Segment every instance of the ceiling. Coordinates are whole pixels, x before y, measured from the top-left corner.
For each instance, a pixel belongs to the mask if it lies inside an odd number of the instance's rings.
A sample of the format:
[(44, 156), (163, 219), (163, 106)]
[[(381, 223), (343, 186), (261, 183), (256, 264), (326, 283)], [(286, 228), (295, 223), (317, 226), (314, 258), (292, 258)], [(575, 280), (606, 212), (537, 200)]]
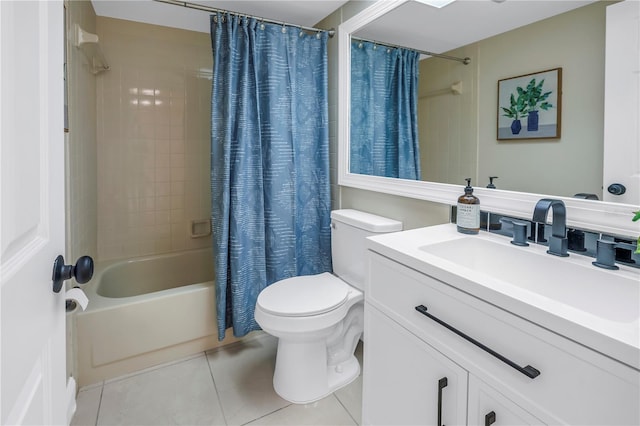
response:
[[(494, 0), (458, 0), (440, 9), (415, 1), (410, 1), (395, 9), (356, 32), (356, 37), (437, 53), (445, 52), (559, 14), (581, 7), (593, 2), (595, 0), (509, 0), (502, 2)], [(512, 46), (518, 50), (526, 46)]]
[[(399, 7), (357, 32), (359, 37), (440, 53), (576, 8), (595, 0), (481, 0), (458, 0), (440, 9), (413, 0)], [(149, 0), (92, 0), (96, 15), (209, 33), (210, 25), (208, 12)], [(314, 26), (349, 0), (186, 0), (191, 3), (303, 26)]]
[[(162, 3), (151, 0), (91, 0), (97, 16), (102, 16), (190, 30), (209, 33), (210, 29), (209, 17), (210, 13), (179, 6)], [(192, 0), (191, 3), (235, 12), (303, 26), (313, 26), (347, 2), (347, 0)]]

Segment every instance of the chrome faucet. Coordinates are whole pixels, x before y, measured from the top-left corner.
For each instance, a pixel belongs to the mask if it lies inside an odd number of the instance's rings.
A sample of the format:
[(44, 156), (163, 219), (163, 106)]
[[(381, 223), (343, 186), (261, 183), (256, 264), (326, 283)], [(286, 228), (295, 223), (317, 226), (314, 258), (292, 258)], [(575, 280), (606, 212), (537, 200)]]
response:
[(563, 201), (555, 199), (540, 199), (537, 203), (534, 209), (532, 221), (539, 223), (545, 223), (549, 209), (552, 209), (552, 234), (549, 238), (549, 248), (547, 253), (558, 256), (564, 257), (568, 256), (568, 240), (566, 236), (566, 209)]

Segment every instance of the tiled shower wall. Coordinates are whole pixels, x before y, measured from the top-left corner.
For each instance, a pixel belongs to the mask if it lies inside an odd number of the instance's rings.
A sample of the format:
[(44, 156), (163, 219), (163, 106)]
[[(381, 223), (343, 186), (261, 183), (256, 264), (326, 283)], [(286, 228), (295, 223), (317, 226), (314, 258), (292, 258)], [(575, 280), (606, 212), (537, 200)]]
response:
[(97, 77), (98, 239), (98, 256), (100, 260), (162, 253), (211, 246), (210, 237), (191, 238), (191, 224), (192, 220), (208, 220), (210, 216), (210, 104), (212, 59), (209, 34), (201, 33), (107, 18), (97, 17), (97, 30), (103, 50), (111, 68)]

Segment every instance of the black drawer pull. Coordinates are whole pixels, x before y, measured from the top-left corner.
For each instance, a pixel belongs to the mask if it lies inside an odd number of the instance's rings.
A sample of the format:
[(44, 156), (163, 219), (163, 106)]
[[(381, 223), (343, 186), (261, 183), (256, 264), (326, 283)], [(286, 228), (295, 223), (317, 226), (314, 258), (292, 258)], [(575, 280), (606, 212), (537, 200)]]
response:
[(488, 347), (436, 317), (427, 312), (427, 309), (423, 304), (415, 307), (417, 311), (431, 319), (475, 345), (512, 367), (528, 377), (533, 379), (540, 375), (540, 371), (529, 365), (522, 367)]
[(496, 422), (496, 414), (493, 410), (485, 415), (485, 426), (489, 426)]
[(437, 425), (440, 426), (444, 426), (442, 423), (442, 389), (448, 385), (448, 382), (447, 377), (444, 377), (438, 380), (438, 393), (437, 420)]

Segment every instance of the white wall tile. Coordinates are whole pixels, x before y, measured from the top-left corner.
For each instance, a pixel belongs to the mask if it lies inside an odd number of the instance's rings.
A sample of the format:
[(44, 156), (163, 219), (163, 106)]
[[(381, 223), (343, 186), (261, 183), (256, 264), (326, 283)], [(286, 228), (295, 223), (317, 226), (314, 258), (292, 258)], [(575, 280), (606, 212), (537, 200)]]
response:
[[(196, 78), (196, 71), (211, 60), (210, 39), (206, 34), (100, 17), (97, 21), (97, 32), (112, 69), (97, 84), (98, 204), (98, 229), (97, 248), (100, 259), (119, 258), (134, 255), (164, 253), (203, 243), (189, 241), (189, 223), (204, 205), (210, 204), (208, 161), (204, 163), (200, 157), (209, 155), (210, 103), (210, 81)], [(185, 116), (189, 116), (190, 133), (202, 136), (188, 142), (195, 145), (193, 159), (190, 163), (186, 156)]]

